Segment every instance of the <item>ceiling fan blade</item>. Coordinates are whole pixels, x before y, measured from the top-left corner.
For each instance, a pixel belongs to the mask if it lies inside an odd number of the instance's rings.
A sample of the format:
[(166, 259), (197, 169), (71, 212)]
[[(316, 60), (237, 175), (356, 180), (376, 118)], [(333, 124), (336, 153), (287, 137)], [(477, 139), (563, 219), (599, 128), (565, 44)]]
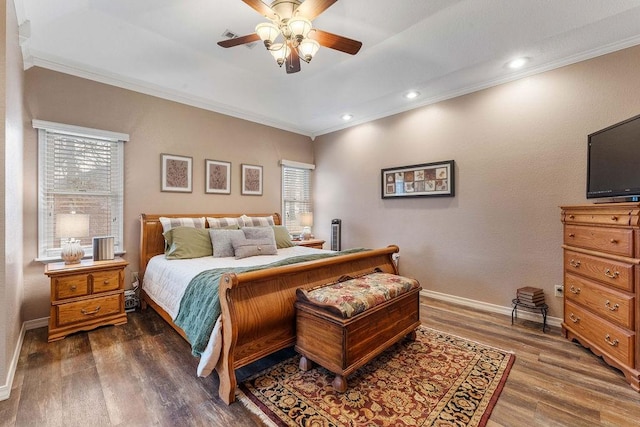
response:
[(358, 41), (334, 34), (320, 30), (314, 29), (309, 34), (309, 38), (314, 39), (322, 46), (333, 49), (353, 55), (355, 55), (360, 49), (362, 45), (362, 42)]
[(243, 36), (229, 39), (218, 42), (218, 45), (222, 47), (227, 48), (259, 41), (260, 37), (255, 33)]
[(276, 15), (272, 8), (260, 0), (241, 0), (246, 4), (255, 10), (260, 14), (265, 17), (269, 19), (273, 19)]
[(288, 74), (299, 72), (301, 69), (300, 63), (300, 59), (296, 48), (291, 48), (290, 55), (285, 62), (286, 72)]
[(306, 0), (297, 8), (296, 13), (310, 20), (312, 20), (322, 13), (338, 0)]

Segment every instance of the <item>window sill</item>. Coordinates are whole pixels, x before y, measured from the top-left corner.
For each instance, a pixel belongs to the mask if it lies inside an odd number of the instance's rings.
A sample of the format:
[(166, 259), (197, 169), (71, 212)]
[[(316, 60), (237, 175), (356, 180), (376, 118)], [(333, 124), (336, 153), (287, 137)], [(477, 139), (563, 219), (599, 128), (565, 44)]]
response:
[[(62, 259), (59, 257), (43, 257), (41, 258), (35, 258), (34, 260), (35, 262), (39, 262), (43, 264), (46, 264), (56, 262), (62, 262)], [(114, 254), (116, 256), (120, 256), (126, 254), (126, 251), (115, 251)], [(91, 259), (92, 255), (90, 256), (85, 256), (81, 259)]]

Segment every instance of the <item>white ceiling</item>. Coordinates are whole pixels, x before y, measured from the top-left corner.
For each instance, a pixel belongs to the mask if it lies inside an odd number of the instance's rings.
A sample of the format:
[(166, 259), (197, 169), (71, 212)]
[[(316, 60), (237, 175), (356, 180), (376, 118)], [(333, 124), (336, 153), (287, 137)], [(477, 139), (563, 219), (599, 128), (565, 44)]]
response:
[[(277, 66), (261, 43), (224, 49), (216, 44), (227, 30), (243, 35), (252, 33), (256, 24), (266, 20), (240, 0), (15, 0), (25, 67), (38, 66), (126, 88), (306, 135), (312, 137), (442, 100), (635, 45), (640, 44), (640, 0), (340, 0), (313, 21), (314, 27), (361, 41), (364, 46), (355, 57), (323, 47), (310, 64), (302, 62), (300, 73), (288, 74)], [(532, 59), (522, 70), (514, 71), (504, 65), (518, 55)], [(421, 96), (409, 102), (402, 95), (411, 89), (420, 91)], [(346, 124), (340, 117), (345, 113), (353, 113), (354, 119)]]

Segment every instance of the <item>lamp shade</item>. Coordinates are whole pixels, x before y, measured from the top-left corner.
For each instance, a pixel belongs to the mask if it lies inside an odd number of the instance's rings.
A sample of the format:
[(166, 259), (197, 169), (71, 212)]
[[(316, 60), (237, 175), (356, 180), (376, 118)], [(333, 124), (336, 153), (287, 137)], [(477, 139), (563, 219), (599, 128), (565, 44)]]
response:
[(287, 44), (277, 43), (271, 47), (270, 51), (272, 55), (280, 67), (284, 63), (290, 52), (290, 50)]
[(267, 47), (270, 47), (280, 33), (279, 28), (275, 24), (271, 23), (261, 23), (256, 26), (255, 31), (257, 34)]
[(89, 214), (79, 214), (72, 213), (68, 214), (56, 214), (56, 235), (60, 238), (64, 238), (68, 239), (85, 237), (89, 235)]
[(301, 213), (300, 216), (300, 225), (304, 227), (309, 227), (313, 226), (313, 213), (309, 212), (305, 212), (307, 213)]
[(310, 39), (305, 39), (298, 45), (299, 56), (307, 63), (311, 61), (311, 60), (319, 50), (320, 46), (318, 42), (314, 40)]
[(305, 39), (312, 28), (312, 24), (309, 20), (302, 17), (297, 17), (289, 20), (288, 25), (289, 29), (294, 37), (299, 40)]

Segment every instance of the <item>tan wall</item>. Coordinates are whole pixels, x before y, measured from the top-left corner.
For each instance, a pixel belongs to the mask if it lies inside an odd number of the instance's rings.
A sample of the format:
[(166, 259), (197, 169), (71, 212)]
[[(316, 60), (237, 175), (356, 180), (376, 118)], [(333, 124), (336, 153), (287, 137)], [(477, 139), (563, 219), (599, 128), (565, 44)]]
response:
[[(39, 68), (31, 68), (26, 73), (26, 90), (27, 106), (31, 118), (126, 133), (132, 138), (125, 146), (125, 259), (130, 262), (128, 273), (138, 270), (139, 213), (221, 212), (237, 213), (248, 212), (281, 212), (281, 172), (278, 161), (284, 159), (313, 163), (312, 142), (306, 137), (134, 92)], [(25, 135), (25, 246), (26, 318), (30, 319), (48, 316), (49, 291), (41, 263), (33, 261), (37, 253), (37, 134), (35, 130)], [(160, 192), (160, 156), (161, 152), (193, 157), (193, 192), (188, 194)], [(204, 177), (205, 159), (232, 161), (231, 195), (204, 194)], [(240, 167), (241, 163), (262, 165), (264, 169), (263, 196), (240, 196)]]
[[(562, 283), (560, 204), (585, 203), (587, 134), (640, 113), (640, 46), (629, 49), (563, 68), (317, 138), (314, 144), (316, 165), (314, 231), (320, 237), (329, 238), (331, 218), (343, 219), (343, 247), (361, 246), (370, 247), (398, 244), (401, 250), (400, 267), (401, 273), (418, 278), (426, 289), (508, 307), (518, 287), (527, 285), (544, 288), (554, 316), (562, 317), (562, 300), (553, 296), (553, 285)], [(380, 169), (451, 159), (456, 160), (456, 197), (450, 198), (380, 199)]]

